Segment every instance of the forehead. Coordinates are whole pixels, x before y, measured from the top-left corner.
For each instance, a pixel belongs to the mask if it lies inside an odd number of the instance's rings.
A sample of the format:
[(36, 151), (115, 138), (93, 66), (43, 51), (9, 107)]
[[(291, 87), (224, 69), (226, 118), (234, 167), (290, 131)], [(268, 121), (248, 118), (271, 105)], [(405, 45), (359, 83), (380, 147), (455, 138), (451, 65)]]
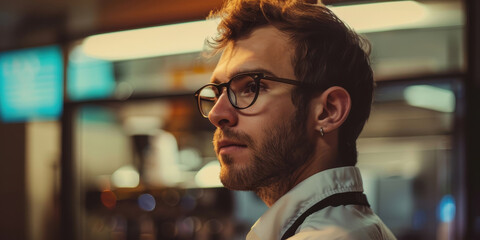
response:
[(292, 63), (291, 61), (294, 48), (287, 35), (281, 32), (272, 26), (266, 26), (255, 30), (247, 37), (231, 43), (225, 49), (216, 67), (212, 76), (212, 81), (217, 82), (226, 82), (230, 78), (238, 73), (256, 71), (264, 71), (280, 77), (295, 79)]

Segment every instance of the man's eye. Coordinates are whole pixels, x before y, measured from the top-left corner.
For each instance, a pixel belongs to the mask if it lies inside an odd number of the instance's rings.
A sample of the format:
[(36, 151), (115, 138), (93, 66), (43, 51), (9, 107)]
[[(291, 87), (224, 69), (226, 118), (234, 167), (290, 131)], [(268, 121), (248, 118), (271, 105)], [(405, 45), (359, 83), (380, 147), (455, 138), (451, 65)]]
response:
[(255, 93), (257, 91), (258, 85), (253, 81), (251, 82), (249, 82), (246, 86), (244, 90), (244, 93)]
[(242, 94), (254, 94), (258, 91), (261, 91), (265, 89), (265, 87), (264, 85), (260, 83), (258, 85), (255, 81), (251, 81), (251, 82), (246, 83), (242, 89)]

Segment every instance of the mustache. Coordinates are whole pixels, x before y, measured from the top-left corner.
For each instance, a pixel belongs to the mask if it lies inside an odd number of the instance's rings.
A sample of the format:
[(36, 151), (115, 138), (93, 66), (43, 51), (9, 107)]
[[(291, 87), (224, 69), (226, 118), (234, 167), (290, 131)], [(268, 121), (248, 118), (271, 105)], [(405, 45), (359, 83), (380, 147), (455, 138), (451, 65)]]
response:
[(216, 152), (218, 149), (217, 145), (219, 140), (225, 139), (229, 139), (233, 141), (239, 142), (243, 144), (247, 145), (247, 147), (251, 147), (254, 143), (253, 139), (247, 134), (243, 132), (235, 130), (228, 128), (222, 128), (224, 129), (217, 128), (214, 134), (213, 142), (215, 150)]

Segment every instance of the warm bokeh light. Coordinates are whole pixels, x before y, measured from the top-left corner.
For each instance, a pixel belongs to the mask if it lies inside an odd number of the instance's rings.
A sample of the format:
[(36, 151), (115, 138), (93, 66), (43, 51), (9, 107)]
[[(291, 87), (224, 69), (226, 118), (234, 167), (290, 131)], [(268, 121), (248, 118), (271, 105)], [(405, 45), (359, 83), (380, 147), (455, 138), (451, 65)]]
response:
[(110, 209), (111, 209), (115, 208), (117, 199), (117, 197), (115, 193), (109, 190), (106, 190), (101, 193), (101, 201), (104, 206)]
[(132, 166), (129, 165), (121, 167), (112, 174), (112, 182), (115, 187), (122, 188), (134, 188), (138, 186), (140, 181), (140, 177), (138, 171)]
[(195, 177), (195, 183), (200, 187), (206, 187), (204, 188), (213, 187), (223, 187), (223, 185), (220, 180), (219, 178), (220, 170), (220, 164), (216, 161), (212, 161), (208, 163), (207, 163), (203, 168), (199, 170)]

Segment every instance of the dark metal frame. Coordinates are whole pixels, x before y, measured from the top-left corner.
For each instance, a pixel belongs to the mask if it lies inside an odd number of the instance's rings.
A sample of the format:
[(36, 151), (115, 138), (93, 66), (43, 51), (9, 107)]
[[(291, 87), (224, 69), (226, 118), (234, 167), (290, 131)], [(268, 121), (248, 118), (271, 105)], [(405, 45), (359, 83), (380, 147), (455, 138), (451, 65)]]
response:
[(464, 205), (462, 209), (465, 216), (461, 216), (466, 220), (458, 227), (465, 228), (465, 234), (457, 239), (480, 239), (480, 207), (477, 206), (480, 202), (480, 189), (478, 185), (480, 182), (480, 149), (478, 146), (478, 139), (480, 136), (480, 113), (479, 109), (480, 99), (480, 9), (480, 1), (476, 0), (465, 0), (466, 26), (466, 35), (467, 45), (466, 49), (467, 59), (467, 75), (465, 79), (465, 91), (466, 107), (465, 111), (466, 117), (465, 138), (465, 174), (466, 188)]
[(206, 85), (196, 91), (194, 95), (197, 101), (197, 106), (199, 110), (203, 117), (207, 118), (209, 113), (203, 113), (201, 105), (201, 99), (200, 92), (207, 87), (215, 87), (217, 90), (217, 96), (213, 99), (204, 99), (202, 100), (216, 102), (223, 91), (223, 87), (227, 89), (227, 95), (230, 102), (233, 107), (237, 109), (244, 109), (248, 108), (253, 105), (256, 101), (258, 97), (260, 88), (257, 87), (254, 97), (251, 103), (245, 107), (239, 107), (235, 102), (232, 96), (236, 98), (236, 94), (231, 90), (231, 83), (235, 80), (246, 76), (250, 77), (254, 81), (256, 85), (259, 86), (262, 79), (284, 83), (294, 85), (296, 86), (301, 85), (301, 82), (294, 80), (284, 78), (280, 78), (271, 76), (267, 76), (263, 73), (243, 73), (235, 76), (227, 82), (218, 84), (212, 83)]

